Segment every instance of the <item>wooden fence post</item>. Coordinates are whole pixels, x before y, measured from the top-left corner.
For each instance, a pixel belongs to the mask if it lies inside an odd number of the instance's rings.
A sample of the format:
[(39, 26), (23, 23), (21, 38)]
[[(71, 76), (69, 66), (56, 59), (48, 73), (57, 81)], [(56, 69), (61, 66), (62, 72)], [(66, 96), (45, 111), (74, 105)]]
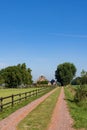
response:
[(19, 95), (19, 102), (21, 102), (21, 92)]
[(14, 105), (14, 95), (12, 95), (12, 108)]
[(34, 89), (33, 91), (33, 97), (34, 95)]
[(27, 98), (27, 93), (25, 91), (25, 101)]
[(37, 95), (37, 88), (36, 90), (36, 97)]
[(29, 97), (31, 97), (31, 90), (29, 93)]
[(1, 111), (3, 111), (3, 105), (2, 101), (3, 103), (3, 99), (2, 96), (0, 100), (1, 100), (0, 106), (1, 104)]

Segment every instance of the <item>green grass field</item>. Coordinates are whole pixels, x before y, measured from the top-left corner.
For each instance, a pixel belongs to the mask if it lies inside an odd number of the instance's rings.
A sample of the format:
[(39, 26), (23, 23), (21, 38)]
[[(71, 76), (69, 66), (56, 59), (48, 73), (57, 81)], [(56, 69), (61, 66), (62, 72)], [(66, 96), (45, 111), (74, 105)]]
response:
[(58, 98), (60, 91), (61, 88), (57, 88), (57, 90), (52, 94), (43, 102), (35, 109), (23, 120), (19, 123), (18, 128), (17, 130), (45, 130), (47, 127), (51, 119), (52, 114), (55, 106), (58, 99)]
[(87, 106), (85, 106), (85, 101), (84, 104), (79, 106), (79, 105), (75, 103), (74, 98), (74, 94), (73, 89), (71, 92), (71, 88), (70, 90), (68, 86), (68, 89), (66, 86), (65, 90), (66, 100), (68, 102), (70, 113), (72, 117), (74, 120), (74, 127), (78, 129), (83, 128), (86, 130), (87, 130)]
[(17, 89), (13, 88), (15, 89), (0, 89), (0, 97), (5, 97), (13, 94), (17, 94), (25, 92), (31, 91), (37, 88), (27, 88), (23, 89), (19, 88), (21, 89)]
[[(15, 89), (0, 89), (0, 97), (5, 97), (17, 94), (22, 93), (28, 92), (34, 90), (38, 88), (24, 88), (26, 89), (22, 88), (24, 89), (19, 88), (21, 89), (17, 89), (13, 88)], [(11, 102), (12, 100), (12, 98), (6, 98), (8, 99), (4, 99), (3, 103)], [(19, 96), (15, 96), (14, 99), (15, 100), (21, 98)], [(20, 96), (23, 97), (25, 95)]]

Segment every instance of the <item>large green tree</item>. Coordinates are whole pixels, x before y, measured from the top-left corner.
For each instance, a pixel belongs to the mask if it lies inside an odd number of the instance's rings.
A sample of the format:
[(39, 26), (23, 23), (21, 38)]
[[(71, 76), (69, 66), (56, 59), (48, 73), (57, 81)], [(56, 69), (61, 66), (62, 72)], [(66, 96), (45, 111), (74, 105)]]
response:
[(23, 85), (27, 84), (31, 84), (32, 83), (32, 79), (31, 70), (30, 68), (27, 68), (25, 63), (21, 64), (23, 65), (19, 64), (18, 63), (18, 67), (20, 71), (22, 80), (22, 84), (25, 84)]
[(76, 72), (76, 68), (74, 64), (72, 63), (64, 62), (66, 63), (61, 64), (57, 66), (57, 70), (55, 72), (55, 78), (56, 78), (58, 82), (60, 82), (62, 86), (67, 85), (69, 84), (75, 75)]
[(0, 80), (1, 84), (4, 79), (4, 83), (9, 87), (17, 87), (22, 84), (27, 85), (31, 84), (32, 83), (32, 79), (31, 70), (30, 68), (27, 68), (25, 63), (21, 64), (16, 65), (18, 66), (10, 66), (6, 68), (1, 70), (0, 73), (0, 77), (2, 78), (1, 82)]
[(11, 67), (7, 67), (5, 70), (5, 82), (8, 87), (13, 87), (11, 88), (16, 87), (18, 87), (16, 86), (21, 85), (22, 80), (20, 71), (19, 70), (17, 66), (9, 66)]

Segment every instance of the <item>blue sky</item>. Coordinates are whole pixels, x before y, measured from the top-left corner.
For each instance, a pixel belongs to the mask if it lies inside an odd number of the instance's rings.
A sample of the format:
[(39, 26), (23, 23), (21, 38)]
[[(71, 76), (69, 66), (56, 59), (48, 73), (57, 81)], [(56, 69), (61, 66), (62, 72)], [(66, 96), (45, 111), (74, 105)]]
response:
[(0, 0), (0, 68), (2, 68), (11, 65), (16, 65), (19, 63), (26, 63), (28, 68), (29, 66), (32, 70), (32, 75), (34, 80), (36, 80), (40, 75), (44, 75), (45, 76), (50, 80), (54, 77), (57, 66), (58, 65), (65, 62), (69, 62), (74, 63), (77, 69), (77, 75), (80, 75), (81, 70), (83, 69), (87, 71), (87, 57), (86, 59), (87, 53), (87, 1), (85, 0), (52, 0)]

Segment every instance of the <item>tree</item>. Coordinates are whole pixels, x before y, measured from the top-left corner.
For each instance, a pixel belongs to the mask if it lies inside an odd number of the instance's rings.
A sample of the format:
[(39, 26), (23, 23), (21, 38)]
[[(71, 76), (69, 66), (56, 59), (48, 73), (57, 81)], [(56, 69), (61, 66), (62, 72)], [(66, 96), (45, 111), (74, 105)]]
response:
[(74, 85), (80, 85), (81, 83), (81, 77), (77, 77), (71, 81), (71, 84)]
[(82, 70), (81, 75), (81, 82), (82, 86), (83, 84), (87, 84), (87, 72), (84, 70)]
[(5, 82), (3, 77), (0, 75), (0, 85), (4, 83)]
[(14, 88), (18, 86), (19, 85), (21, 85), (22, 79), (21, 81), (22, 77), (21, 79), (21, 74), (17, 66), (12, 66), (5, 68), (4, 72), (5, 71), (4, 73), (5, 75), (5, 84), (8, 86), (6, 87)]
[(58, 82), (60, 82), (62, 86), (67, 85), (69, 84), (75, 75), (76, 71), (76, 68), (74, 64), (65, 62), (66, 63), (61, 64), (57, 66), (57, 70), (55, 72), (55, 78), (56, 78)]
[(81, 72), (81, 77), (86, 76), (87, 76), (87, 72), (83, 69)]
[(16, 66), (10, 66), (6, 68), (1, 70), (0, 73), (0, 75), (1, 79), (4, 79), (4, 82), (3, 80), (0, 80), (1, 84), (3, 81), (6, 85), (6, 86), (11, 88), (12, 87), (17, 87), (22, 84), (27, 85), (31, 84), (32, 83), (32, 79), (31, 70), (30, 68), (26, 68), (26, 64), (24, 62), (23, 64), (19, 64)]
[[(87, 106), (87, 86), (85, 85), (79, 85), (81, 86), (77, 87), (76, 92), (74, 96), (74, 98), (75, 102), (80, 103), (83, 105), (85, 105)], [(81, 102), (82, 100), (82, 104)], [(84, 103), (85, 103), (86, 104), (84, 104)], [(86, 108), (87, 108), (87, 107), (86, 107)]]
[(50, 81), (52, 85), (55, 83), (55, 80), (53, 79)]
[(27, 84), (32, 84), (32, 78), (31, 71), (33, 71), (29, 68), (27, 68), (25, 63), (21, 64), (22, 65), (18, 64), (18, 67), (20, 71), (22, 78), (22, 84), (27, 85), (25, 84), (29, 85)]

